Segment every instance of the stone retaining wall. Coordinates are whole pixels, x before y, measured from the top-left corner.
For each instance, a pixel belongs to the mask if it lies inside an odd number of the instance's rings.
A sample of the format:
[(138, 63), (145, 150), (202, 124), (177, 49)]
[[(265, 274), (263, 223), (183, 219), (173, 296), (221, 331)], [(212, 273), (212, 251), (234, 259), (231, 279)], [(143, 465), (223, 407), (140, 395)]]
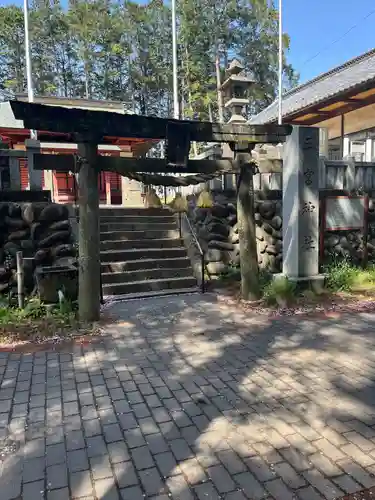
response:
[[(239, 240), (235, 192), (228, 192), (212, 193), (214, 198), (214, 206), (210, 208), (200, 208), (195, 206), (197, 195), (190, 196), (190, 216), (196, 232), (203, 249), (206, 253), (206, 269), (212, 278), (225, 272), (230, 266), (235, 267), (240, 264)], [(280, 272), (282, 260), (282, 226), (280, 193), (274, 191), (268, 197), (261, 193), (256, 193), (255, 212), (257, 245), (258, 253), (258, 261), (261, 268), (267, 268), (274, 272)]]
[[(236, 204), (236, 196), (234, 192), (219, 192), (212, 192), (215, 205), (211, 208), (197, 208), (195, 205), (198, 195), (194, 194), (189, 197), (190, 210), (189, 215), (202, 246), (206, 253), (207, 269), (212, 278), (226, 271), (229, 266), (238, 266), (240, 262)], [(255, 214), (258, 260), (260, 268), (268, 269), (273, 273), (282, 272), (282, 190), (256, 191), (254, 208)], [(325, 232), (323, 237), (324, 243), (323, 258), (321, 264), (329, 263), (334, 259), (349, 259), (358, 264), (362, 263), (367, 248), (368, 262), (375, 262), (375, 197), (370, 199), (368, 218), (368, 235), (367, 244), (362, 230)]]
[(19, 204), (10, 202), (1, 202), (0, 207), (0, 292), (6, 292), (14, 287), (16, 283), (16, 253), (22, 250), (24, 259), (25, 284), (27, 293), (34, 289), (34, 271), (37, 266), (65, 266), (76, 265), (76, 250), (72, 233), (68, 207), (64, 205), (41, 202)]
[(279, 273), (282, 269), (282, 211), (281, 192), (275, 191), (271, 191), (267, 194), (260, 192), (256, 193), (254, 206), (256, 227), (256, 233), (258, 257), (259, 265), (261, 269), (268, 269), (273, 273)]

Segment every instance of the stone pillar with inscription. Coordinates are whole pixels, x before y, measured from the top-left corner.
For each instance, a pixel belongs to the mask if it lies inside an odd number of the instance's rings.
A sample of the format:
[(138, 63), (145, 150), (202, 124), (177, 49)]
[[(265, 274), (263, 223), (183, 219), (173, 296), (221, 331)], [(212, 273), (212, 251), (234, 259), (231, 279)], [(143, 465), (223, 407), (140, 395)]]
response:
[(293, 281), (319, 282), (325, 278), (319, 274), (319, 129), (310, 127), (295, 126), (284, 147), (283, 176), (283, 267), (282, 274)]

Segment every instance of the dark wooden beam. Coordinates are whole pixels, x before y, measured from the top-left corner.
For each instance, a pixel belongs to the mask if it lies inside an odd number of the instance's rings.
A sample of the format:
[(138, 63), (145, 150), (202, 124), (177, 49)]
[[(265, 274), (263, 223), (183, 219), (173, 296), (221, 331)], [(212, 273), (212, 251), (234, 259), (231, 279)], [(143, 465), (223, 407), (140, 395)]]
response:
[(4, 157), (3, 156), (7, 157), (26, 158), (27, 158), (27, 151), (20, 150), (6, 149), (0, 149), (0, 157)]
[[(75, 160), (75, 156), (72, 154), (57, 154), (39, 153), (34, 155), (34, 170), (53, 170), (57, 172), (67, 172), (72, 171), (73, 173), (76, 169)], [(79, 170), (77, 166), (77, 171)]]
[[(156, 159), (148, 158), (142, 159), (118, 157), (102, 156), (98, 155), (96, 164), (96, 168), (101, 171), (116, 172), (123, 175), (126, 171), (133, 172), (166, 173), (202, 173), (209, 174), (218, 171), (225, 173), (238, 171), (235, 161), (230, 159), (209, 160), (205, 159), (199, 160), (189, 160), (186, 168), (175, 166), (168, 166), (165, 159)], [(35, 164), (34, 168), (37, 170), (54, 170), (58, 172), (79, 171), (79, 165), (75, 165), (75, 156), (68, 154), (53, 155), (51, 154), (35, 154)]]
[[(25, 127), (37, 130), (49, 130), (53, 132), (73, 133), (78, 135), (77, 140), (89, 140), (100, 143), (105, 136), (129, 138), (160, 139), (161, 140), (166, 138), (168, 122), (173, 124), (174, 120), (134, 115), (124, 115), (114, 112), (93, 111), (73, 108), (68, 108), (16, 101), (11, 101), (11, 107), (16, 118), (24, 121)], [(223, 124), (206, 122), (182, 121), (189, 130), (190, 141), (207, 142), (230, 142), (259, 143), (277, 143), (285, 141), (287, 135), (291, 134), (291, 127), (287, 125), (275, 125)]]

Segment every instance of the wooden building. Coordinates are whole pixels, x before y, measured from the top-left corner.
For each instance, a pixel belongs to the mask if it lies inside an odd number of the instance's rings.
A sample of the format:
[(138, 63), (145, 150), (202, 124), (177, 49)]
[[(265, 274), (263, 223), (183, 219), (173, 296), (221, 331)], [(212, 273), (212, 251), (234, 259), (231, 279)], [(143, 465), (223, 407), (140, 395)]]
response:
[[(321, 153), (329, 159), (337, 160), (352, 156), (359, 161), (374, 161), (375, 157), (375, 48), (291, 90), (283, 95), (282, 112), (284, 123), (299, 125), (308, 125), (321, 128)], [(261, 124), (276, 123), (278, 116), (278, 102), (276, 101), (251, 119), (250, 124)]]

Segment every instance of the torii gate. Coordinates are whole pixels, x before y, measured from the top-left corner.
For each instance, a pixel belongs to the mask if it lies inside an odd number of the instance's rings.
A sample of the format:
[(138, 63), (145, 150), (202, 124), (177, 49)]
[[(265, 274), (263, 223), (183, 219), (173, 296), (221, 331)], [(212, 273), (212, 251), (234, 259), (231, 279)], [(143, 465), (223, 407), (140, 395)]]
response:
[[(16, 119), (23, 120), (25, 127), (32, 129), (68, 133), (78, 145), (79, 156), (65, 155), (36, 154), (34, 158), (34, 169), (51, 169), (51, 160), (54, 170), (79, 170), (79, 316), (82, 321), (97, 321), (100, 316), (100, 250), (98, 172), (102, 170), (116, 172), (129, 177), (144, 179), (142, 172), (157, 173), (198, 173), (187, 177), (168, 177), (174, 186), (204, 182), (224, 173), (239, 173), (237, 204), (240, 244), (242, 291), (244, 298), (257, 298), (258, 282), (258, 269), (253, 208), (253, 182), (254, 164), (250, 153), (257, 143), (281, 143), (291, 132), (293, 127), (286, 125), (252, 125), (235, 123), (225, 124), (167, 119), (134, 115), (123, 115), (113, 112), (91, 111), (15, 101), (11, 101), (11, 106)], [(105, 137), (120, 137), (166, 140), (166, 159), (140, 159), (98, 156), (97, 147)], [(208, 160), (189, 160), (190, 141), (229, 143), (234, 153), (234, 159)], [(155, 184), (155, 177), (151, 176), (150, 183)]]

